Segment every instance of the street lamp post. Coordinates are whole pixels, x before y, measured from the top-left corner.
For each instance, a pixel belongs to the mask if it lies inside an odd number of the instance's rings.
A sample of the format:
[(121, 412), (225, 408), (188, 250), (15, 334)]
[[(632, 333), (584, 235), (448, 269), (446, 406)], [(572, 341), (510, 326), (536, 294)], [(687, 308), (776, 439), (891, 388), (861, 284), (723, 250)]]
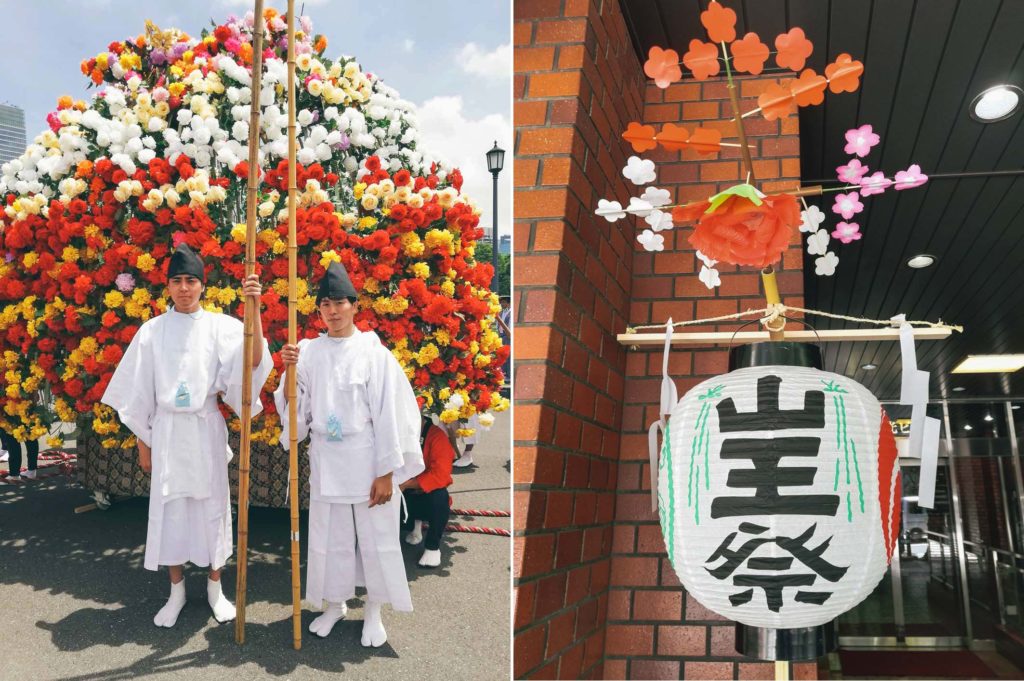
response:
[(494, 271), (492, 285), (493, 289), (498, 289), (498, 257), (499, 247), (498, 224), (498, 175), (503, 168), (504, 150), (498, 147), (496, 140), (494, 146), (486, 155), (488, 168), (493, 178), (493, 213), (492, 242), (492, 263)]

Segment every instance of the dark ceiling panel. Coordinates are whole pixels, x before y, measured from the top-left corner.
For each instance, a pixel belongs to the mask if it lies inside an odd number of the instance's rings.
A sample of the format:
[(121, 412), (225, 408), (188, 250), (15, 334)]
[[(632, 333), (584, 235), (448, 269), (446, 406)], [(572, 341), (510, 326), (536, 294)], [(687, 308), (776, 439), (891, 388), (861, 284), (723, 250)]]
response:
[[(852, 127), (870, 122), (883, 139), (865, 163), (890, 175), (917, 162), (933, 179), (923, 188), (868, 197), (859, 219), (863, 240), (836, 249), (841, 262), (834, 278), (815, 277), (812, 257), (805, 265), (805, 298), (808, 306), (853, 316), (886, 318), (901, 312), (912, 318), (947, 321), (965, 325), (965, 331), (946, 340), (919, 343), (919, 366), (933, 372), (932, 395), (1024, 395), (1024, 375), (950, 375), (951, 369), (968, 354), (1024, 351), (1024, 174), (943, 179), (941, 173), (1020, 171), (1024, 165), (1024, 114), (993, 124), (980, 124), (967, 115), (971, 101), (981, 91), (1000, 82), (1024, 86), (1024, 0), (724, 0), (739, 15), (738, 32), (755, 31), (772, 49), (774, 36), (792, 26), (801, 26), (816, 47), (807, 65), (819, 72), (842, 51), (866, 63), (862, 86), (857, 92), (826, 96), (825, 103), (800, 112), (802, 176), (808, 184), (835, 177), (835, 167), (846, 162), (844, 132)], [(707, 0), (626, 0), (622, 4), (642, 59), (652, 44), (685, 52), (690, 39), (705, 37), (698, 17)], [(898, 397), (900, 361), (897, 343), (825, 343), (824, 358), (829, 369), (856, 377), (882, 398)], [(937, 256), (937, 264), (925, 270), (909, 270), (905, 260), (922, 251)], [(814, 321), (819, 328), (842, 328), (856, 324), (819, 318)], [(813, 201), (835, 222), (831, 195)], [(879, 366), (871, 373), (860, 368), (870, 362)], [(966, 393), (949, 393), (957, 385), (967, 387)]]

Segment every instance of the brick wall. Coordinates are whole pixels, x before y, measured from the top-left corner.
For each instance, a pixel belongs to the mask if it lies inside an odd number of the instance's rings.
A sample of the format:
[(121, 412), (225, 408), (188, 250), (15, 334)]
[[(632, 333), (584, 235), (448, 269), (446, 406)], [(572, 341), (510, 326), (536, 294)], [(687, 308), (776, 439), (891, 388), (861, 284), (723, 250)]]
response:
[(617, 2), (577, 0), (517, 0), (514, 5), (515, 119), (516, 124), (514, 236), (515, 386), (514, 546), (515, 616), (514, 676), (541, 678), (602, 678), (605, 631), (626, 354), (614, 337), (626, 327), (631, 294), (634, 232), (631, 224), (611, 224), (593, 214), (598, 197), (628, 195), (620, 170), (628, 158), (618, 134), (643, 111), (643, 77)]
[[(774, 678), (774, 664), (752, 661), (735, 653), (734, 624), (702, 607), (682, 588), (667, 558), (660, 526), (650, 507), (650, 471), (647, 462), (647, 428), (658, 416), (662, 357), (661, 348), (628, 352), (607, 624), (605, 678), (653, 679), (658, 678), (745, 679)], [(688, 241), (689, 227), (666, 232), (666, 251), (651, 254), (639, 249), (634, 255), (630, 324), (638, 325), (729, 314), (765, 304), (758, 271), (720, 265), (722, 286), (709, 291), (695, 276), (701, 265)], [(737, 142), (725, 81), (684, 82), (663, 90), (648, 84), (645, 94), (644, 122), (658, 126), (662, 121), (719, 128), (725, 141)], [(673, 190), (677, 202), (705, 198), (746, 178), (738, 148), (724, 148), (717, 157), (699, 156), (691, 152), (666, 152), (660, 148), (643, 155), (659, 163), (656, 186)], [(759, 187), (767, 193), (793, 187), (799, 176), (798, 118), (771, 122), (755, 117), (745, 121)], [(708, 377), (728, 371), (726, 348), (698, 347), (673, 350), (669, 367), (680, 395)], [(784, 303), (803, 305), (802, 247), (797, 237), (785, 255), (777, 279)], [(766, 79), (748, 78), (740, 81), (741, 111), (751, 109)], [(816, 678), (815, 663), (794, 665), (795, 678)], [(695, 330), (736, 330), (732, 325), (691, 327)]]

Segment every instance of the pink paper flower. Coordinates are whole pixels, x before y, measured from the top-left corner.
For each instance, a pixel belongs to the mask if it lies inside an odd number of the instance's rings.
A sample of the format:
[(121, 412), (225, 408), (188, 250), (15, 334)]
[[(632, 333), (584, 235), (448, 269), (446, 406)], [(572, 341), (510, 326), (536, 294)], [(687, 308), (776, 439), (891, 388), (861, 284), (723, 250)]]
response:
[(913, 164), (905, 171), (900, 171), (895, 174), (895, 187), (896, 191), (918, 187), (926, 183), (928, 179), (927, 175), (923, 174), (918, 164)]
[(859, 184), (861, 179), (870, 169), (866, 166), (862, 165), (860, 161), (856, 159), (852, 159), (845, 165), (837, 167), (837, 176), (841, 181), (853, 184)]
[(845, 244), (861, 239), (862, 235), (859, 230), (859, 226), (857, 223), (839, 222), (831, 235), (833, 237)]
[(886, 189), (892, 185), (892, 180), (886, 178), (883, 172), (879, 171), (868, 177), (864, 178), (860, 181), (861, 188), (860, 191), (863, 197), (883, 193)]
[(133, 290), (135, 285), (135, 280), (132, 274), (128, 273), (121, 273), (116, 277), (115, 282), (118, 289), (123, 292), (127, 292)]
[(874, 133), (871, 125), (868, 124), (849, 130), (845, 134), (847, 143), (844, 149), (845, 153), (850, 154), (855, 154), (860, 157), (864, 157), (869, 153), (871, 148), (879, 143), (880, 139), (878, 134)]
[(860, 200), (860, 196), (858, 192), (854, 191), (845, 194), (841, 193), (837, 195), (832, 209), (836, 214), (841, 214), (844, 220), (849, 220), (856, 214), (862, 212), (864, 207)]

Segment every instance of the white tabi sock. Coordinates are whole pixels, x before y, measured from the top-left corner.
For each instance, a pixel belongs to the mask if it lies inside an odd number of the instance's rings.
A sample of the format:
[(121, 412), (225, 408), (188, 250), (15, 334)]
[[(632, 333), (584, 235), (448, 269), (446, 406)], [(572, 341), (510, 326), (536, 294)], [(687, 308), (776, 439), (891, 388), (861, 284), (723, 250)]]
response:
[(220, 624), (235, 619), (236, 615), (236, 607), (224, 596), (220, 581), (215, 581), (208, 579), (207, 585), (208, 601), (215, 618)]
[(423, 520), (415, 520), (413, 529), (406, 535), (405, 542), (411, 545), (419, 544), (423, 540), (422, 531)]
[(441, 556), (440, 549), (432, 550), (426, 549), (423, 553), (421, 558), (418, 563), (420, 567), (426, 567), (431, 568), (440, 566)]
[(326, 611), (314, 620), (309, 627), (309, 631), (316, 634), (321, 637), (327, 637), (330, 633), (336, 623), (340, 620), (345, 618), (347, 614), (347, 605), (344, 603), (334, 603), (328, 602)]
[(153, 621), (156, 626), (169, 628), (174, 626), (180, 613), (186, 602), (186, 593), (184, 579), (176, 583), (172, 583), (169, 597), (167, 602), (156, 615)]
[(381, 610), (381, 603), (372, 601), (368, 601), (365, 608), (364, 617), (364, 623), (362, 631), (361, 644), (365, 647), (380, 647), (387, 641), (387, 635), (382, 623)]
[(453, 466), (460, 468), (464, 468), (473, 465), (473, 456), (470, 451), (466, 451), (460, 458), (453, 463)]

